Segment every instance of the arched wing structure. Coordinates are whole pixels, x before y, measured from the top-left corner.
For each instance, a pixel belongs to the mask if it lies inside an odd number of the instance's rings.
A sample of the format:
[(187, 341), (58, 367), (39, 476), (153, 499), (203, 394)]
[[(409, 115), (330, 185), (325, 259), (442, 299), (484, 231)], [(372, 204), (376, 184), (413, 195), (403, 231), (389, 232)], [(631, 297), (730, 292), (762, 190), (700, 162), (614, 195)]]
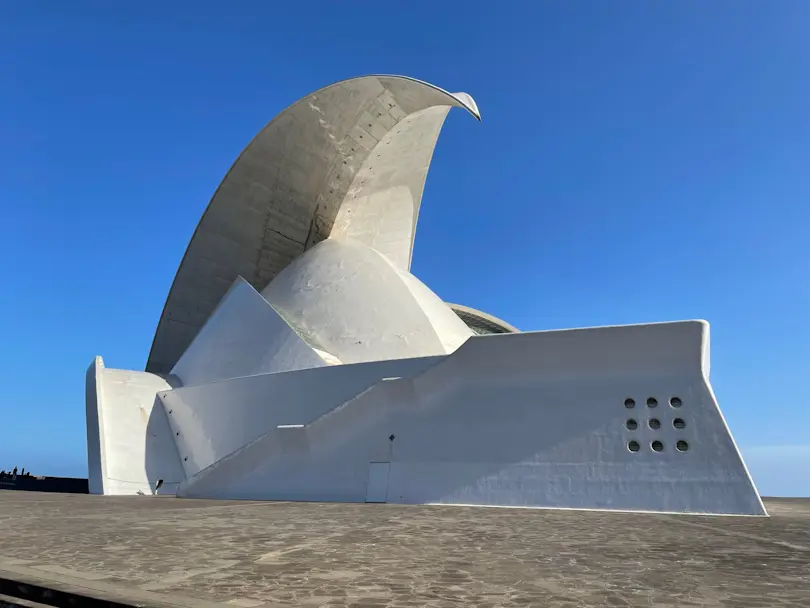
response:
[(467, 93), (452, 94), (424, 82), (400, 76), (367, 76), (340, 82), (317, 91), (293, 104), (264, 127), (238, 158), (219, 187), (197, 227), (178, 270), (161, 315), (146, 368), (148, 372), (168, 374), (239, 275), (260, 291), (289, 263), (326, 237), (347, 237), (378, 250), (404, 271), (410, 267), (414, 235), (425, 181), (438, 135), (450, 107), (461, 107), (480, 119), (476, 104)]

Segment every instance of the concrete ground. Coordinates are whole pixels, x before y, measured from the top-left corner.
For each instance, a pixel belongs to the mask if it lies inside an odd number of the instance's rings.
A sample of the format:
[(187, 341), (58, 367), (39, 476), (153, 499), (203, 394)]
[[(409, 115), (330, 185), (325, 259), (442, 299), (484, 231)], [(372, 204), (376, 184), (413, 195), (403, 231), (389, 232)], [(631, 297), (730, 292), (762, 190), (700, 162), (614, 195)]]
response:
[(714, 517), (544, 510), (344, 504), (231, 502), (149, 497), (107, 497), (0, 491), (0, 576), (147, 606), (359, 606), (396, 608), (410, 606), (656, 606), (795, 607), (810, 606), (810, 499), (767, 499), (770, 518)]

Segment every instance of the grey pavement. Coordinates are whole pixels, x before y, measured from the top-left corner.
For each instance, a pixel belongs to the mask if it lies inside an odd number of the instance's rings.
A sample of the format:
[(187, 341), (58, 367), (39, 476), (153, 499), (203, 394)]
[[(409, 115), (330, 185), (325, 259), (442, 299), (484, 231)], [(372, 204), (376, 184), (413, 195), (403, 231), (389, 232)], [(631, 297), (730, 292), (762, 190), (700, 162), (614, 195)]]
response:
[(766, 499), (771, 518), (693, 516), (574, 511), (459, 507), (187, 500), (162, 497), (109, 497), (0, 491), (0, 576), (148, 606), (365, 606), (369, 607), (444, 606), (700, 606), (751, 607), (810, 606), (810, 499)]

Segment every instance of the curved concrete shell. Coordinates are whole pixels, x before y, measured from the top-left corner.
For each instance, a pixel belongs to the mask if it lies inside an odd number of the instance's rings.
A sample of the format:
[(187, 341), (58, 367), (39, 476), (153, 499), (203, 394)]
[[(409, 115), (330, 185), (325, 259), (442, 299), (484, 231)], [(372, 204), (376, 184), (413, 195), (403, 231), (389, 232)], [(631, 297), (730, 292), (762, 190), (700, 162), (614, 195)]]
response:
[(384, 360), (443, 355), (452, 353), (474, 334), (465, 323), (433, 292), (418, 279), (375, 250), (351, 239), (329, 238), (312, 248), (282, 271), (260, 294), (293, 327), (321, 349), (347, 364)]
[(145, 370), (155, 373), (169, 373), (238, 276), (244, 278), (260, 292), (287, 264), (328, 236), (344, 236), (375, 248), (404, 270), (410, 268), (413, 240), (425, 179), (440, 129), (451, 106), (463, 108), (480, 120), (476, 102), (466, 93), (452, 94), (427, 83), (401, 76), (368, 76), (343, 81), (324, 88), (296, 102), (265, 126), (243, 151), (218, 188), (195, 231), (178, 270), (160, 319)]

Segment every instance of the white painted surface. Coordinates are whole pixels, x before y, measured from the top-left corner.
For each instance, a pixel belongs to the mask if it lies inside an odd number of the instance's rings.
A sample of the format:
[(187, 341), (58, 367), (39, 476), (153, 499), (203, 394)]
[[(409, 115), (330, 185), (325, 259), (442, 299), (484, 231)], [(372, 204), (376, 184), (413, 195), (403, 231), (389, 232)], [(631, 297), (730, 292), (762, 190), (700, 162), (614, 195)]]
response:
[(425, 179), (438, 135), (451, 106), (443, 105), (426, 108), (408, 116), (387, 132), (381, 129), (377, 134), (382, 137), (376, 142), (355, 176), (337, 213), (330, 237), (352, 239), (380, 252), (399, 268), (406, 270), (410, 268), (414, 238)]
[(309, 368), (320, 367), (326, 364), (323, 358), (295, 332), (261, 295), (242, 278), (238, 277), (217, 308), (170, 373), (182, 381), (183, 385), (196, 385), (228, 378)]
[(367, 76), (343, 81), (316, 91), (290, 106), (264, 127), (242, 152), (221, 183), (199, 223), (178, 270), (160, 319), (146, 370), (165, 374), (174, 366), (238, 274), (261, 291), (290, 262), (323, 239), (347, 234), (390, 255), (395, 264), (409, 268), (415, 226), (430, 160), (445, 116), (451, 107), (463, 108), (480, 120), (479, 110), (471, 97), (464, 93), (452, 94), (426, 83), (402, 76)]
[[(104, 368), (102, 359), (98, 356), (88, 372), (88, 438), (98, 435), (102, 438), (97, 451), (88, 440), (89, 467), (92, 493), (117, 494), (154, 494), (158, 480), (164, 480), (159, 493), (174, 494), (179, 483), (185, 478), (163, 407), (155, 407), (157, 391), (172, 388), (164, 378), (150, 373)], [(97, 416), (91, 419), (91, 402), (96, 402)], [(90, 386), (92, 374), (94, 379), (95, 390)]]
[(96, 356), (86, 372), (86, 421), (88, 464), (88, 485), (90, 494), (104, 494), (106, 478), (106, 458), (104, 440), (105, 435), (103, 414), (99, 398), (101, 377), (104, 367), (104, 362), (100, 356)]
[[(391, 462), (387, 502), (619, 509), (679, 512), (764, 514), (764, 509), (715, 402), (704, 373), (703, 355), (708, 344), (707, 325), (701, 322), (675, 323), (475, 337), (444, 361), (415, 376), (382, 381), (351, 400), (296, 430), (294, 438), (276, 429), (205, 470), (180, 487), (180, 495), (231, 498), (364, 501), (367, 495), (369, 462)], [(689, 442), (686, 453), (674, 449), (678, 440)], [(680, 409), (667, 404), (674, 395), (683, 400)], [(637, 454), (627, 450), (631, 439), (640, 442)], [(624, 426), (629, 418), (637, 420), (638, 428), (632, 431)], [(673, 428), (675, 417), (685, 420), (685, 429)], [(651, 450), (653, 440), (664, 444), (662, 453)], [(659, 400), (656, 408), (646, 407), (648, 396)], [(648, 427), (653, 416), (661, 422), (659, 430)], [(630, 396), (637, 406), (628, 410), (623, 403)]]
[(388, 490), (388, 482), (390, 466), (390, 462), (375, 462), (369, 464), (369, 468), (366, 498), (366, 503), (385, 503), (387, 498)]
[(278, 426), (307, 424), (387, 377), (412, 375), (440, 362), (442, 357), (431, 357), (335, 366), (282, 373), (257, 375), (196, 386), (160, 391), (158, 395), (164, 405), (187, 474), (192, 475), (214, 463)]
[[(107, 493), (151, 493), (158, 479), (185, 496), (305, 500), (365, 501), (383, 496), (382, 470), (372, 463), (387, 463), (385, 490), (387, 502), (616, 509), (646, 511), (763, 514), (763, 507), (709, 386), (708, 325), (692, 322), (477, 337), (434, 293), (408, 272), (424, 183), (438, 134), (450, 106), (463, 107), (480, 118), (473, 99), (403, 77), (377, 76), (348, 80), (315, 92), (284, 111), (258, 134), (227, 174), (196, 229), (167, 298), (147, 364), (148, 372), (176, 372), (186, 386), (173, 390), (160, 375), (105, 369), (99, 357), (87, 372), (88, 455), (91, 491)], [(646, 407), (647, 397), (656, 397), (659, 407)], [(686, 452), (674, 449), (680, 440), (689, 443)], [(634, 409), (623, 406), (628, 396), (636, 400)], [(638, 442), (638, 452), (628, 450), (629, 441)], [(668, 404), (677, 395), (681, 408)]]
[[(444, 353), (452, 353), (475, 333), (451, 308), (423, 283), (408, 271), (392, 265), (402, 281), (436, 333), (442, 346)], [(392, 263), (386, 258), (382, 258), (387, 262)]]
[(321, 345), (344, 363), (443, 355), (453, 351), (472, 335), (471, 331), (439, 297), (406, 271), (398, 269), (378, 251), (354, 241), (331, 238), (318, 244), (285, 268), (262, 292), (262, 296), (294, 326), (314, 336)]

